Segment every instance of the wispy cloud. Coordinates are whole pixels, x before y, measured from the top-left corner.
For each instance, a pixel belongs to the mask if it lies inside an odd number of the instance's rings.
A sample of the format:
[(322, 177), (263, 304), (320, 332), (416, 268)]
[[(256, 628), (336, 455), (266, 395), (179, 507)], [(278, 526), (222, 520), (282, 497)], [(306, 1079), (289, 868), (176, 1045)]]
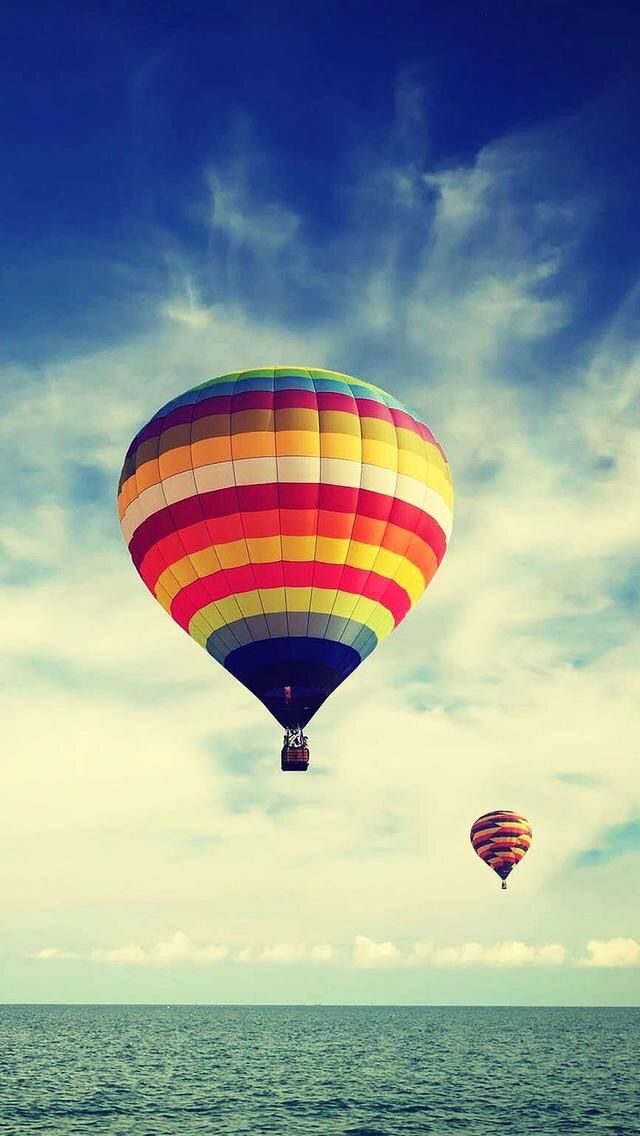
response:
[(598, 867), (627, 855), (634, 855), (640, 852), (640, 818), (624, 824), (611, 826), (602, 835), (598, 845), (581, 851), (576, 858), (576, 865), (586, 868)]
[(604, 784), (606, 778), (590, 774), (586, 774), (576, 770), (572, 772), (559, 772), (555, 774), (555, 779), (568, 786), (574, 787), (595, 789)]
[(80, 953), (66, 950), (54, 947), (45, 947), (27, 955), (27, 957), (46, 962), (50, 961), (67, 960), (76, 960), (86, 958)]
[(227, 168), (222, 174), (214, 170), (209, 171), (207, 181), (211, 197), (210, 221), (213, 228), (221, 230), (233, 244), (247, 247), (252, 250), (263, 249), (272, 252), (280, 249), (295, 238), (300, 226), (300, 219), (294, 213), (277, 202), (266, 202), (256, 193), (254, 180), (248, 167), (245, 163), (243, 167)]

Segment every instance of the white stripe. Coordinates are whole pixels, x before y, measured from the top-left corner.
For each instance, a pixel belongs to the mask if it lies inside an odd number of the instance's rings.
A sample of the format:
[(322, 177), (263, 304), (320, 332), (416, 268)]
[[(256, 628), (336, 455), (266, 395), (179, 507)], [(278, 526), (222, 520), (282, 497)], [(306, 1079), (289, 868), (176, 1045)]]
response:
[(235, 483), (234, 478), (234, 464), (230, 461), (214, 463), (196, 468), (194, 472), (197, 489), (199, 493), (204, 493), (232, 487)]
[(448, 542), (451, 535), (452, 527), (452, 512), (448, 505), (437, 492), (428, 487), (422, 503), (422, 510), (429, 515), (434, 518), (444, 532), (445, 537)]
[(235, 460), (233, 464), (237, 485), (267, 484), (278, 481), (276, 459), (274, 455), (256, 458)]
[(202, 493), (228, 488), (234, 485), (257, 485), (275, 483), (321, 483), (364, 489), (395, 497), (421, 509), (437, 521), (448, 541), (452, 526), (452, 512), (437, 490), (417, 479), (380, 466), (344, 459), (303, 456), (278, 457), (265, 457), (215, 463), (170, 476), (159, 485), (149, 487), (127, 507), (121, 523), (123, 534), (127, 543), (142, 522), (166, 506), (193, 496), (195, 491)]
[(123, 534), (127, 543), (140, 524), (150, 516), (166, 506), (166, 502), (161, 484), (147, 487), (128, 507), (121, 522)]
[[(362, 478), (360, 484), (363, 489), (391, 496), (395, 495), (396, 489), (397, 473), (395, 469), (374, 465), (366, 464), (362, 466)], [(422, 495), (424, 492), (424, 486), (422, 486)]]
[(360, 461), (335, 458), (321, 458), (321, 483), (346, 487), (359, 488), (362, 469), (368, 467), (363, 467)]
[(188, 470), (171, 476), (162, 482), (167, 504), (173, 504), (191, 496), (197, 491), (197, 487), (194, 478), (193, 470)]
[(286, 456), (277, 458), (277, 475), (267, 480), (291, 483), (318, 483), (321, 479), (321, 462), (319, 456), (301, 456)]
[(419, 508), (423, 507), (425, 496), (425, 482), (414, 478), (405, 474), (399, 474), (397, 480), (397, 485), (396, 494), (403, 500)]

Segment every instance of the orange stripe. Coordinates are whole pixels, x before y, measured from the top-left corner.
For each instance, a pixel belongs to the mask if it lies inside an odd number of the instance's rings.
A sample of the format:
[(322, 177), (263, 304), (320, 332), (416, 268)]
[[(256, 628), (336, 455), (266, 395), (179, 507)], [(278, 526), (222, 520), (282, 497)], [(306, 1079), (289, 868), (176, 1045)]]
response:
[[(185, 528), (160, 539), (145, 555), (140, 566), (140, 573), (149, 587), (153, 589), (161, 572), (181, 560), (187, 554), (213, 547), (218, 550), (239, 541), (281, 536), (317, 536), (349, 540), (353, 518), (348, 514), (333, 513), (326, 510), (265, 510), (210, 519)], [(431, 548), (421, 538), (413, 536), (407, 549), (407, 531), (391, 525), (382, 534), (382, 543), (372, 544), (374, 550), (384, 549), (402, 556), (406, 562), (416, 566), (427, 584), (437, 569), (437, 557)], [(404, 534), (403, 548), (399, 549), (399, 534)], [(365, 535), (367, 529), (359, 525), (360, 538)]]

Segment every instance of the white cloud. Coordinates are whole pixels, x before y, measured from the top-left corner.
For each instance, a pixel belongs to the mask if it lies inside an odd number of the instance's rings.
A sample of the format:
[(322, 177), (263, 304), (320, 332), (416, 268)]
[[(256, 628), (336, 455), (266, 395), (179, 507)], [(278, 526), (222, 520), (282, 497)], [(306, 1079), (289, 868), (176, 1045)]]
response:
[(334, 961), (336, 954), (335, 948), (328, 944), (319, 944), (312, 946), (279, 942), (269, 946), (246, 946), (241, 948), (231, 957), (229, 946), (217, 944), (198, 945), (182, 931), (177, 931), (173, 935), (146, 948), (134, 943), (112, 948), (95, 947), (86, 953), (47, 946), (27, 956), (40, 961), (81, 960), (115, 966), (126, 966), (131, 965), (169, 967), (179, 964), (194, 964), (200, 966), (214, 965), (228, 958), (235, 962), (257, 964), (328, 963)]
[(303, 947), (281, 942), (273, 945), (265, 947), (256, 955), (256, 962), (277, 963), (289, 963), (298, 961), (305, 957), (305, 948)]
[(527, 965), (562, 965), (566, 958), (566, 948), (558, 944), (534, 946), (515, 941), (500, 942), (493, 945), (485, 945), (475, 942), (467, 942), (460, 946), (436, 947), (431, 943), (415, 942), (405, 954), (391, 942), (376, 943), (359, 935), (353, 957), (354, 965), (363, 967), (384, 965), (440, 968), (465, 966), (506, 967), (519, 967)]
[(377, 942), (370, 938), (362, 935), (357, 935), (354, 940), (354, 945), (352, 958), (355, 968), (374, 968), (397, 965), (401, 960), (401, 954), (397, 946), (389, 941)]
[(506, 941), (483, 947), (480, 943), (468, 942), (459, 947), (447, 947), (434, 951), (431, 957), (432, 964), (439, 967), (460, 966), (517, 967), (528, 965), (560, 965), (565, 961), (566, 953), (564, 946), (556, 944), (550, 944), (538, 947), (515, 941)]
[(434, 948), (433, 944), (417, 942), (413, 944), (407, 957), (407, 964), (410, 966), (429, 966), (432, 962)]
[(67, 951), (62, 949), (49, 947), (30, 954), (29, 957), (43, 961), (70, 959), (83, 960), (111, 966), (149, 966), (168, 967), (183, 963), (190, 963), (206, 966), (221, 962), (228, 954), (228, 947), (213, 944), (197, 945), (183, 932), (179, 931), (166, 940), (160, 941), (148, 948), (132, 943), (117, 947), (109, 948), (96, 947), (84, 953)]
[(41, 961), (64, 960), (77, 960), (84, 957), (76, 952), (53, 947), (45, 947), (35, 952), (27, 954), (27, 957)]
[(310, 957), (311, 961), (319, 963), (325, 963), (332, 962), (335, 958), (336, 953), (334, 947), (328, 944), (319, 944), (312, 947), (310, 951)]
[(219, 962), (228, 955), (228, 947), (215, 944), (200, 946), (195, 945), (184, 932), (178, 931), (168, 940), (159, 942), (153, 947), (150, 953), (152, 961), (162, 965), (171, 965), (177, 962), (193, 962), (203, 965), (207, 965)]
[(107, 949), (101, 948), (94, 948), (87, 957), (90, 961), (113, 966), (145, 965), (150, 963), (152, 959), (139, 945), (129, 944), (121, 947)]
[(599, 968), (615, 968), (640, 966), (640, 941), (630, 938), (617, 938), (605, 941), (592, 940), (587, 943), (588, 957), (581, 959), (579, 965), (586, 967)]
[(235, 961), (242, 963), (261, 964), (286, 964), (303, 962), (322, 963), (332, 962), (335, 958), (336, 954), (335, 948), (328, 944), (318, 944), (310, 947), (306, 945), (279, 942), (269, 946), (258, 947), (248, 946), (240, 949), (235, 956)]

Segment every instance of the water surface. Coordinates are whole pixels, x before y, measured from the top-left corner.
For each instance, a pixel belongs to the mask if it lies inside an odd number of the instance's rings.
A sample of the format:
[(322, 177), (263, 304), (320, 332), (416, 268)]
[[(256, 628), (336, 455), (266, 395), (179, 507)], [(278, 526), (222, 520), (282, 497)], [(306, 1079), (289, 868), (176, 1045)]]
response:
[(0, 1133), (10, 1136), (81, 1136), (85, 1134), (151, 1136), (282, 1134), (286, 1136), (402, 1136), (412, 1134), (491, 1136), (553, 1136), (568, 1132), (636, 1136), (640, 1133), (640, 1009), (406, 1007), (0, 1006)]

